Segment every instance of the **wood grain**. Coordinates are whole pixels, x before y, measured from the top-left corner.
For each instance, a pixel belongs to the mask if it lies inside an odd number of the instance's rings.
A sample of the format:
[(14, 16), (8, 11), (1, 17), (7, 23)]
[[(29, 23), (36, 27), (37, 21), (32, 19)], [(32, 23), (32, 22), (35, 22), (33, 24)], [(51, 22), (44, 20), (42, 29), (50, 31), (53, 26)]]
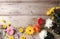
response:
[[(50, 17), (48, 16), (46, 16), (46, 12), (52, 7), (60, 6), (60, 0), (0, 0), (0, 17), (3, 16), (8, 18), (8, 20), (12, 22), (12, 27), (22, 26), (23, 27), (27, 27), (29, 25), (33, 25), (32, 19), (35, 18), (36, 18), (37, 21), (39, 17), (43, 17), (41, 18), (46, 19)], [(27, 38), (30, 39), (34, 39), (32, 37), (27, 35)], [(33, 36), (37, 39), (39, 39), (39, 36), (37, 35)], [(60, 39), (60, 36), (55, 36), (56, 39)], [(36, 21), (36, 23), (37, 23), (37, 22)]]

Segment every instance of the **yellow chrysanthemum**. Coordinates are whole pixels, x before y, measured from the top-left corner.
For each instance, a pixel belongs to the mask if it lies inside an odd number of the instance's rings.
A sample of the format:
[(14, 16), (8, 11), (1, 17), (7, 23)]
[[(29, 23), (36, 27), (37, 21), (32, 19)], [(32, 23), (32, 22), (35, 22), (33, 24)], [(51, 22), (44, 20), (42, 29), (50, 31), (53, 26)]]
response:
[(23, 35), (19, 38), (22, 39), (26, 39), (26, 37), (27, 36)]
[(6, 23), (5, 25), (4, 23), (2, 26), (3, 29), (6, 29), (7, 27)]
[(54, 13), (51, 12), (54, 12), (55, 7), (51, 8), (47, 13), (47, 15), (50, 15)]
[(10, 36), (9, 39), (14, 39), (14, 36)]
[(19, 32), (23, 33), (24, 31), (24, 30), (21, 26), (19, 29)]
[(30, 35), (33, 35), (34, 31), (33, 27), (32, 26), (28, 26), (26, 29), (26, 33)]

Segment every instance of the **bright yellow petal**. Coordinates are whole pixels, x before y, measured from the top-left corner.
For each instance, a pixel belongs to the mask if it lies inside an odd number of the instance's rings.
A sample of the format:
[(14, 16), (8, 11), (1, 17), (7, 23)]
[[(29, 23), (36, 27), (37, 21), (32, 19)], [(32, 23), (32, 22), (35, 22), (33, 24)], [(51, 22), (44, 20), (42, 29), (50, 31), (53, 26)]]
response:
[(10, 36), (9, 39), (14, 39), (14, 36)]
[(49, 11), (48, 10), (47, 15), (50, 15), (52, 13)]
[(26, 37), (27, 36), (23, 35), (19, 38), (22, 39), (26, 39)]
[(4, 29), (7, 28), (6, 24), (3, 24), (2, 28)]
[(55, 7), (54, 7), (50, 9), (50, 12), (54, 12)]
[(6, 20), (2, 19), (2, 22), (6, 22)]
[(28, 26), (26, 29), (26, 33), (30, 35), (32, 35), (34, 32), (34, 30), (32, 26)]
[[(49, 15), (53, 14), (54, 13), (54, 11), (55, 7), (51, 8), (47, 13), (47, 15)], [(53, 12), (53, 13), (52, 13), (52, 12)]]

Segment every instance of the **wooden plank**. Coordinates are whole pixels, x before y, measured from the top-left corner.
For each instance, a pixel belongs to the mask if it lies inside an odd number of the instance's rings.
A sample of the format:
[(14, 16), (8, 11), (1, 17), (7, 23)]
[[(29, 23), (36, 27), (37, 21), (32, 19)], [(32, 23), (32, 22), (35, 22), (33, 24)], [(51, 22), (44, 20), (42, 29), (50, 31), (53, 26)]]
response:
[(0, 0), (1, 1), (60, 1), (60, 0)]
[[(49, 4), (45, 3), (1, 3), (0, 6), (0, 15), (42, 15), (46, 15), (46, 13), (51, 7), (55, 7), (57, 5), (53, 4), (47, 3)], [(4, 13), (5, 14), (3, 14), (3, 13)]]
[(40, 2), (59, 2), (60, 0), (0, 0), (0, 3), (22, 3), (20, 2), (25, 3), (29, 2), (27, 3), (32, 3), (35, 2), (33, 3)]

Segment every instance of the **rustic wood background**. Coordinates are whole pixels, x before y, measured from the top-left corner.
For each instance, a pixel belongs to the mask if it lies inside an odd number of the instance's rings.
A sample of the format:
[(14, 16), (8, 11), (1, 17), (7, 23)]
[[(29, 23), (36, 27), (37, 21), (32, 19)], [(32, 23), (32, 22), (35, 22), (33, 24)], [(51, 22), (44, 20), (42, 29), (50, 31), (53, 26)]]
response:
[[(32, 24), (34, 24), (32, 22), (32, 18), (38, 18), (36, 20), (40, 17), (44, 18), (42, 19), (47, 19), (48, 17), (47, 15), (46, 17), (46, 12), (52, 7), (60, 6), (60, 0), (0, 0), (0, 16), (4, 16), (9, 19), (6, 20), (10, 20), (12, 22), (12, 26), (17, 27), (18, 26), (27, 27), (27, 25)], [(55, 36), (56, 39), (60, 39), (60, 36)], [(36, 38), (37, 39), (39, 39), (38, 35)], [(28, 39), (32, 39), (30, 36)]]

